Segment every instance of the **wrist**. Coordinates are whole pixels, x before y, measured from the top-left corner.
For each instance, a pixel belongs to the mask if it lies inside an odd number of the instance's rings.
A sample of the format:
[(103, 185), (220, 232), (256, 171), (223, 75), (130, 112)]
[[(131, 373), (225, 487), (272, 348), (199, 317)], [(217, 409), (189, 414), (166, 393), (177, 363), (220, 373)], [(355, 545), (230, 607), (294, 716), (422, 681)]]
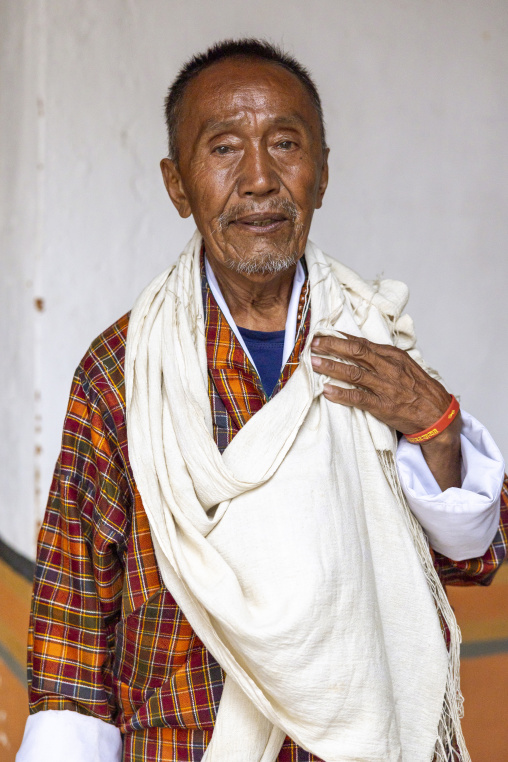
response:
[(460, 406), (452, 394), (448, 407), (442, 415), (430, 427), (412, 434), (405, 434), (406, 439), (412, 444), (423, 444), (433, 440), (450, 427), (453, 423), (460, 415)]
[(452, 487), (460, 488), (462, 483), (461, 471), (462, 467), (461, 438), (461, 420), (459, 415), (447, 428), (431, 440), (420, 445), (422, 454), (429, 468), (442, 491)]
[(421, 442), (420, 445), (422, 452), (430, 452), (435, 450), (439, 450), (456, 448), (460, 449), (460, 437), (462, 426), (461, 416), (459, 411), (458, 415), (450, 425), (440, 433), (427, 442)]

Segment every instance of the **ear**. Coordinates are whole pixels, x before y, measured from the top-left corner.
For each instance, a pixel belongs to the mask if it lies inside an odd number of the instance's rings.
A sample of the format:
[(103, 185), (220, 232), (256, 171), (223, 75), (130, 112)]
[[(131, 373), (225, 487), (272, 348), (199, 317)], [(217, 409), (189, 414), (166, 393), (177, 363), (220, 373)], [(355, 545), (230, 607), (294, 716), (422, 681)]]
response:
[(191, 215), (191, 208), (185, 191), (180, 173), (175, 163), (168, 158), (163, 158), (160, 163), (161, 171), (166, 189), (171, 200), (181, 217), (186, 218)]
[(327, 148), (324, 153), (323, 162), (317, 196), (316, 205), (316, 209), (321, 208), (323, 199), (328, 183), (328, 179), (329, 175), (328, 170), (328, 163), (329, 149)]

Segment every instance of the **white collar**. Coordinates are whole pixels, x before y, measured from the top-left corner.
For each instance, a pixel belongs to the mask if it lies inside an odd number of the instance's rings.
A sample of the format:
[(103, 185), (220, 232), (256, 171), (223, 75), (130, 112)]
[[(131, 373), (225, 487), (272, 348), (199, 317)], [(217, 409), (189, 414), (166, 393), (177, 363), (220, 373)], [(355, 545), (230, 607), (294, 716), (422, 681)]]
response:
[[(284, 367), (293, 350), (296, 338), (297, 314), (301, 291), (305, 281), (305, 273), (302, 265), (299, 259), (294, 278), (285, 327), (285, 333), (282, 365), (281, 369)], [(228, 323), (249, 359), (253, 367), (257, 369), (238, 328), (232, 317), (221, 291), (215, 275), (205, 253), (205, 269), (207, 280), (213, 295), (217, 303)]]

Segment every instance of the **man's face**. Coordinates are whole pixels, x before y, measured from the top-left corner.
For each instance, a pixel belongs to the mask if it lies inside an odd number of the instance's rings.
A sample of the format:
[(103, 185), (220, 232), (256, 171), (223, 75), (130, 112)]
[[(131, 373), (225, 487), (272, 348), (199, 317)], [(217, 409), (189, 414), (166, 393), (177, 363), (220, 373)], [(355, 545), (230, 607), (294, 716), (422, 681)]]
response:
[(177, 135), (178, 167), (167, 158), (160, 162), (167, 190), (181, 217), (192, 215), (203, 237), (208, 256), (232, 269), (256, 278), (292, 266), (304, 252), (314, 210), (321, 205), (327, 182), (327, 162), (322, 150), (319, 117), (305, 88), (293, 74), (278, 65), (251, 59), (229, 59), (213, 65), (199, 74), (189, 85), (184, 97)]

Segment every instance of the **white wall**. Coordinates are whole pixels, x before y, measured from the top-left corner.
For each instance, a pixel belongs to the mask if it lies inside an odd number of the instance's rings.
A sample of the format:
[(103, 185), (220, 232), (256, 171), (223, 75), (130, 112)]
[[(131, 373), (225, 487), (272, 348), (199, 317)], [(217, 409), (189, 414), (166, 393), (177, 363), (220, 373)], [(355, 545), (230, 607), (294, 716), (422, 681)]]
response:
[(0, 537), (26, 552), (31, 551), (35, 529), (36, 498), (35, 493), (40, 477), (36, 475), (36, 447), (39, 443), (35, 429), (39, 422), (34, 417), (40, 413), (35, 401), (37, 387), (35, 346), (36, 316), (34, 306), (35, 281), (41, 253), (41, 230), (42, 211), (38, 203), (38, 186), (42, 172), (37, 169), (39, 121), (37, 110), (37, 76), (38, 44), (37, 17), (31, 17), (27, 5), (11, 2), (0, 4), (0, 414), (1, 425), (0, 446)]
[[(505, 293), (508, 273), (507, 242), (508, 6), (504, 0), (299, 0), (245, 2), (180, 0), (2, 0), (0, 7), (0, 100), (1, 286), (1, 411), (4, 430), (0, 445), (0, 536), (21, 552), (32, 554), (35, 533), (57, 452), (71, 374), (92, 338), (129, 308), (143, 285), (175, 258), (192, 231), (192, 223), (180, 221), (165, 195), (157, 163), (166, 151), (161, 107), (166, 88), (187, 56), (226, 36), (261, 35), (281, 43), (311, 69), (322, 93), (331, 148), (331, 181), (323, 209), (316, 216), (312, 236), (320, 246), (370, 278), (380, 274), (405, 280), (411, 285), (410, 311), (416, 322), (423, 351), (467, 408), (487, 424), (508, 457), (508, 432), (504, 383), (508, 370)], [(43, 299), (44, 311), (34, 308), (34, 299)]]

